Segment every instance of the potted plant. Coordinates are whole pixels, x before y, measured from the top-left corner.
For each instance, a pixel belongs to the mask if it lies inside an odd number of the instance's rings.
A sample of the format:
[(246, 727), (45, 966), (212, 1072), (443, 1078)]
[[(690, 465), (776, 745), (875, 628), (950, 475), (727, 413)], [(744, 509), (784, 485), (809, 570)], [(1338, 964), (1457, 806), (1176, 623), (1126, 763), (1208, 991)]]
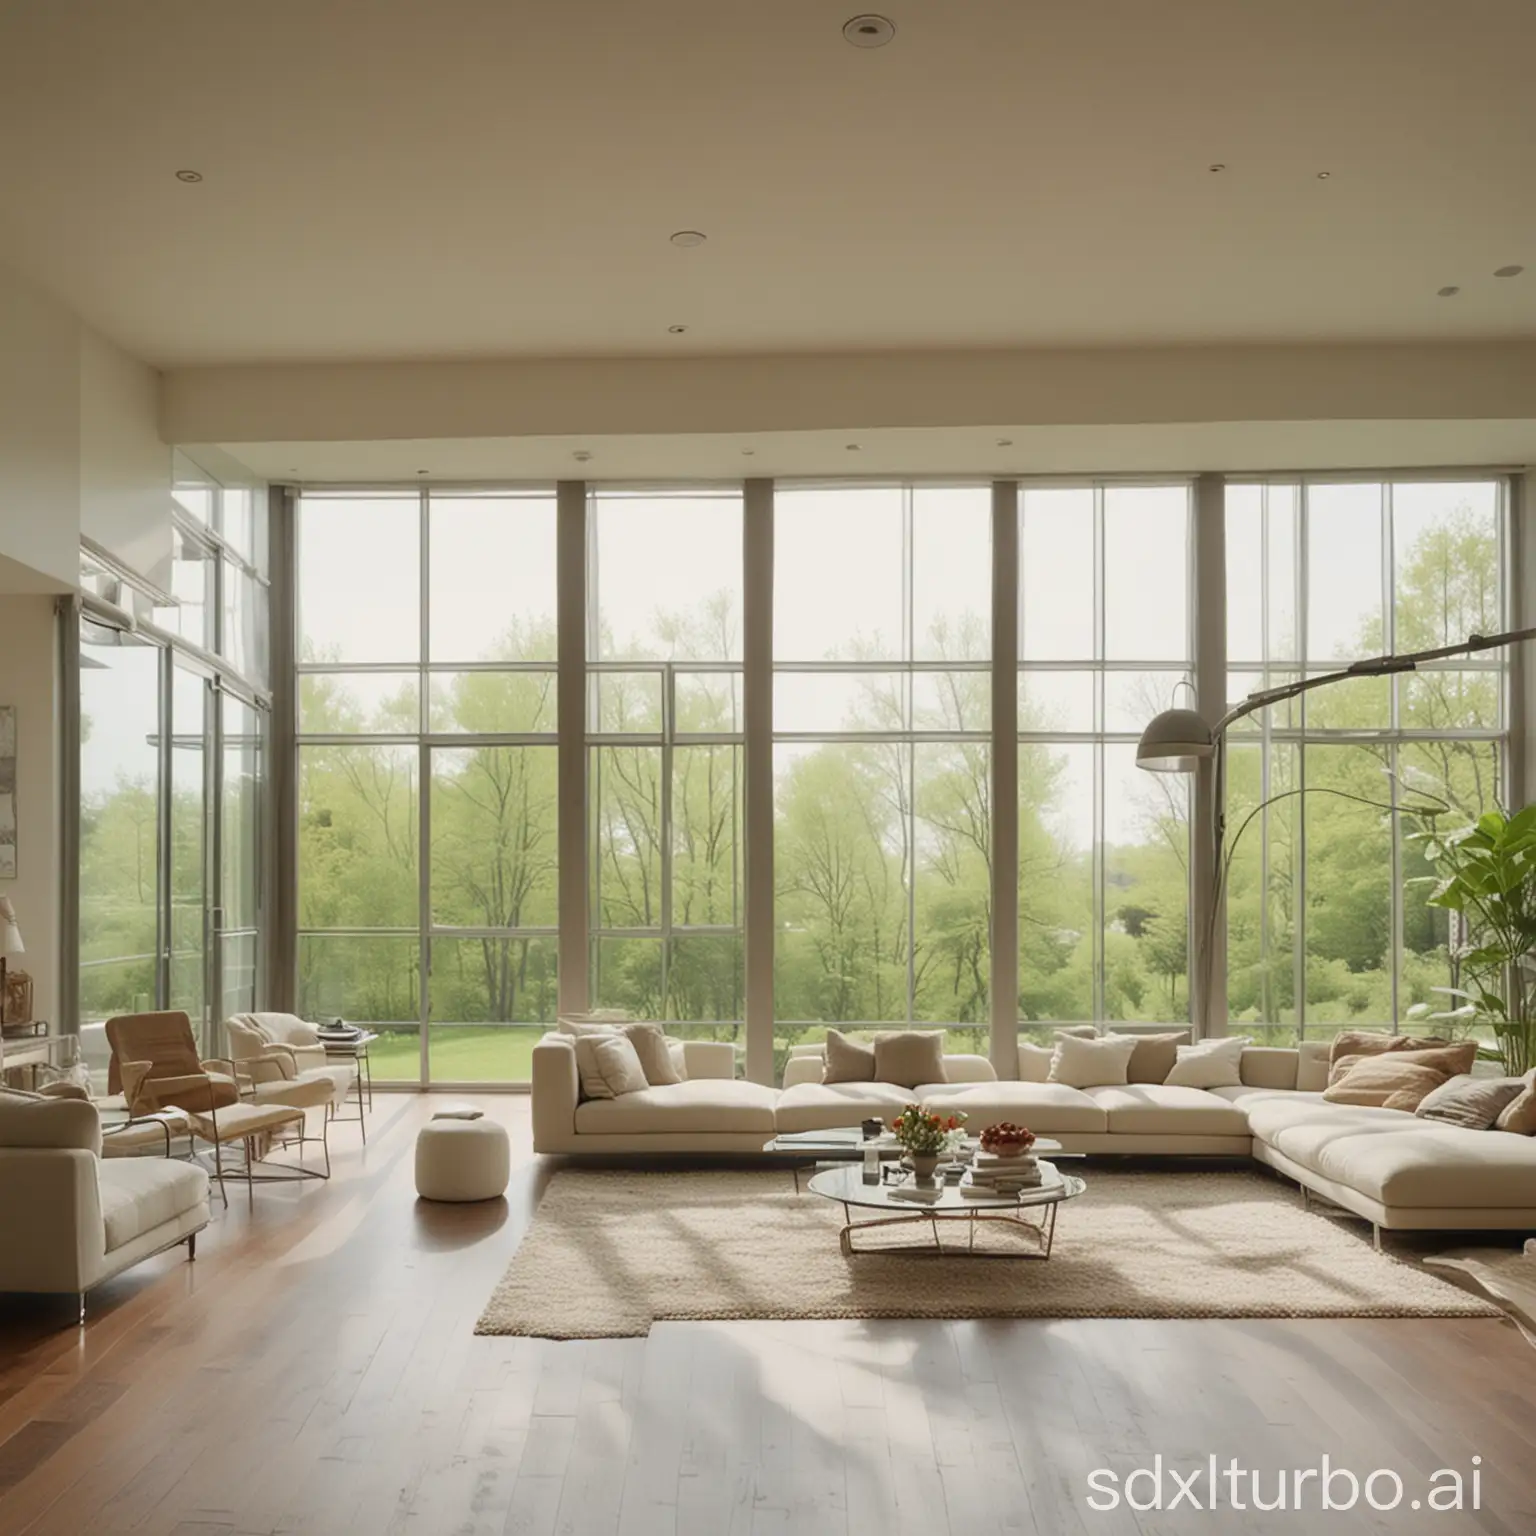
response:
[(929, 1184), (933, 1182), (939, 1161), (958, 1139), (965, 1117), (963, 1113), (941, 1115), (925, 1105), (908, 1105), (898, 1117), (891, 1122), (891, 1130), (897, 1141), (905, 1150), (918, 1184)]
[(1507, 817), (1497, 810), (1483, 814), (1474, 825), (1445, 835), (1433, 829), (1417, 834), (1437, 872), (1437, 882), (1426, 903), (1458, 915), (1460, 934), (1452, 939), (1452, 958), (1462, 984), (1441, 990), (1463, 1002), (1443, 1019), (1490, 1025), (1505, 1075), (1522, 1077), (1536, 1065), (1536, 804)]

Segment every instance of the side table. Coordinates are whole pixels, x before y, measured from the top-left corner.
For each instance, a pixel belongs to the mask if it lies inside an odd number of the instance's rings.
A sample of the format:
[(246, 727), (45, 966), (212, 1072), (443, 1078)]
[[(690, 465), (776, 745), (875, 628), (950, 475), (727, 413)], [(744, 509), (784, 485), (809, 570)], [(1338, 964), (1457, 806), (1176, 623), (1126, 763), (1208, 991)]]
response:
[(350, 1060), (355, 1066), (353, 1088), (358, 1106), (357, 1122), (366, 1145), (365, 1114), (372, 1111), (372, 1086), (369, 1048), (379, 1037), (376, 1033), (365, 1031), (357, 1037), (345, 1040), (320, 1039), (328, 1060)]

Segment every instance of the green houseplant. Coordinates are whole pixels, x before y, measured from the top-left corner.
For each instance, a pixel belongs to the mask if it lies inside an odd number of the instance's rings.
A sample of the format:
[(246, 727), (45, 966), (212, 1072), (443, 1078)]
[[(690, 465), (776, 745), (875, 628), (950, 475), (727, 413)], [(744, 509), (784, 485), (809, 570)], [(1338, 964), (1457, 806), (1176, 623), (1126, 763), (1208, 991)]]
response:
[(1463, 1001), (1449, 1017), (1490, 1025), (1506, 1075), (1523, 1076), (1536, 1065), (1536, 804), (1507, 817), (1502, 811), (1488, 811), (1474, 824), (1451, 834), (1432, 829), (1416, 834), (1436, 869), (1435, 885), (1427, 903), (1458, 915), (1462, 933), (1453, 937), (1452, 952), (1463, 985), (1442, 990)]

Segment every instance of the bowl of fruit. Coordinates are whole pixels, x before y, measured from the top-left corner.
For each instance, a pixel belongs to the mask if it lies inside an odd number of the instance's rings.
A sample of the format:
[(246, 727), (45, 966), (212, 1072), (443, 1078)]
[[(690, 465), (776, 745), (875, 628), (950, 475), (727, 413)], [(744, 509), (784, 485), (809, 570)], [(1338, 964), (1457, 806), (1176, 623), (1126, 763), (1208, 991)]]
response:
[(988, 1127), (980, 1133), (980, 1148), (987, 1153), (1004, 1156), (1017, 1155), (1028, 1150), (1036, 1140), (1035, 1134), (1027, 1128), (1011, 1122), (1002, 1122)]

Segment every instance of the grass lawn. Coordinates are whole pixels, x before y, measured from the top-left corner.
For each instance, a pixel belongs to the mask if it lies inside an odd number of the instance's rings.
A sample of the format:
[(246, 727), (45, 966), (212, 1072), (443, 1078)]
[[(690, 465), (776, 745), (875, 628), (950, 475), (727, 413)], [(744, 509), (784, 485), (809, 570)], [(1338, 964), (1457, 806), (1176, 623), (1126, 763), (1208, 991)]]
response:
[[(518, 1027), (492, 1026), (439, 1026), (428, 1035), (432, 1079), (447, 1082), (526, 1082), (530, 1079), (533, 1046), (545, 1031), (542, 1026)], [(419, 1034), (415, 1031), (385, 1031), (369, 1050), (374, 1081), (417, 1081), (419, 1077)]]

